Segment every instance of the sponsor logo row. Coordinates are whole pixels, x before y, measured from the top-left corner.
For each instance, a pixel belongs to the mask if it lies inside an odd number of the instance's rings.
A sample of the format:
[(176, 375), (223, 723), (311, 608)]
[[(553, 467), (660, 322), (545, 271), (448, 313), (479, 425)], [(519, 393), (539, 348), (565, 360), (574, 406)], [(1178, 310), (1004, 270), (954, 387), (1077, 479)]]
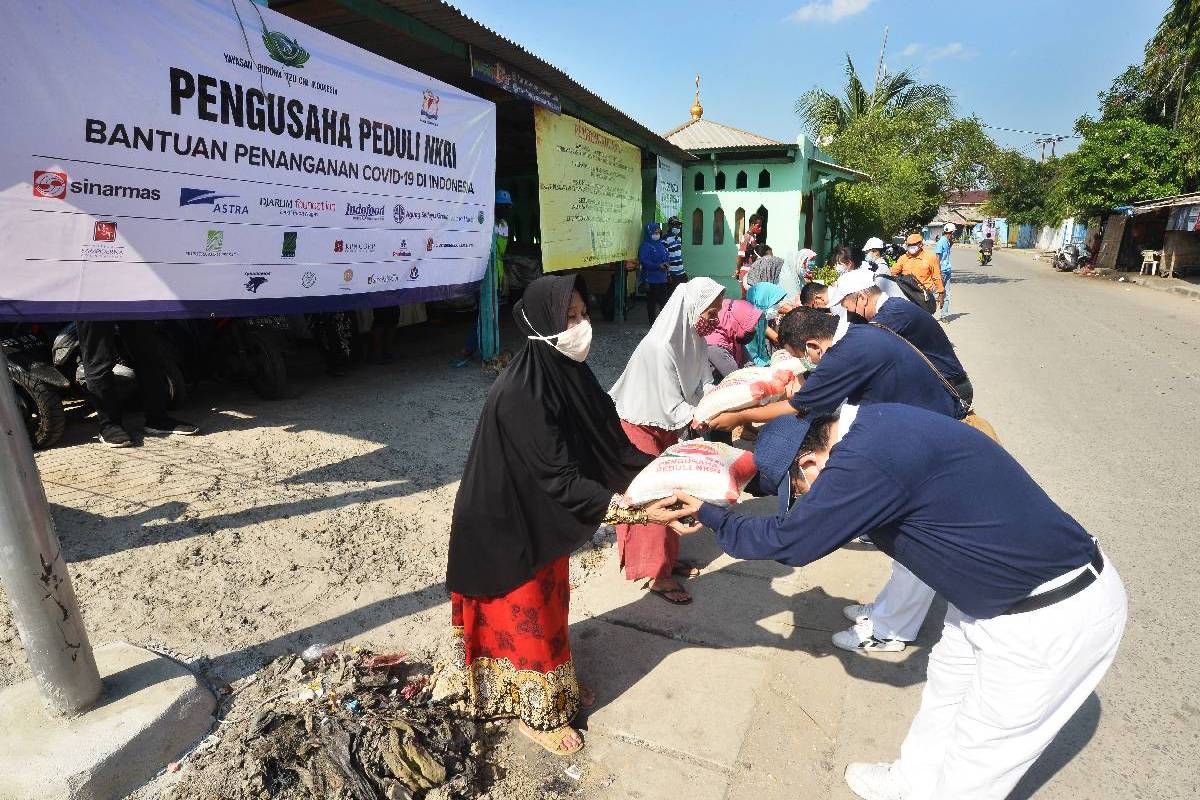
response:
[[(451, 213), (410, 208), (402, 203), (388, 203), (381, 201), (341, 202), (300, 195), (267, 195), (250, 198), (206, 188), (180, 187), (178, 207), (207, 208), (212, 216), (231, 218), (250, 215), (252, 206), (283, 216), (306, 218), (333, 217), (354, 221), (390, 221), (398, 225), (410, 221), (424, 221), (484, 224), (484, 211)], [(87, 195), (135, 200), (156, 201), (163, 200), (160, 188), (99, 182), (86, 179), (72, 180), (67, 173), (56, 170), (38, 170), (33, 173), (32, 192), (36, 198), (65, 200), (69, 195)]]

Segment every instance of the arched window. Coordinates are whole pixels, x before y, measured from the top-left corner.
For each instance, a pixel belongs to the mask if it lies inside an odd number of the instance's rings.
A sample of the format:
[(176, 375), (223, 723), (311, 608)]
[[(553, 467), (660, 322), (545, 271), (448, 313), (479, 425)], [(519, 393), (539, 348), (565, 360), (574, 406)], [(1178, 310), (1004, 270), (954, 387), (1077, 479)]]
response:
[(765, 168), (759, 173), (758, 180), (758, 188), (769, 188), (771, 185), (771, 176), (769, 171)]
[(735, 189), (743, 189), (747, 188), (748, 182), (748, 177), (746, 171), (739, 171), (736, 177)]
[(716, 173), (715, 182), (715, 189), (719, 191), (725, 189), (726, 183), (726, 177), (724, 171), (720, 171)]
[(713, 213), (713, 232), (712, 241), (713, 245), (723, 245), (725, 233), (725, 217), (722, 208), (717, 208)]
[(758, 243), (763, 244), (767, 244), (768, 220), (768, 210), (761, 204), (755, 213), (759, 218), (761, 231), (758, 237)]
[(745, 232), (745, 218), (746, 216), (744, 208), (738, 208), (735, 213), (735, 231), (736, 241), (740, 242)]
[(701, 210), (698, 208), (693, 211), (691, 219), (692, 231), (692, 237), (691, 241), (692, 245), (702, 245), (704, 238), (704, 216)]
[(694, 178), (694, 191), (705, 191), (705, 181), (703, 172), (697, 171)]

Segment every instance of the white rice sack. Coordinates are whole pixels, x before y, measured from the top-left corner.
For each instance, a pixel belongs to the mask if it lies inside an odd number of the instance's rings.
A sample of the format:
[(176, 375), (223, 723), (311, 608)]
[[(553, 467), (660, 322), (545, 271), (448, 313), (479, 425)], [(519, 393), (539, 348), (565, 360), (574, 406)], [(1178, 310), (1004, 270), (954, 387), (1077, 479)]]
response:
[(779, 349), (772, 354), (771, 361), (771, 369), (785, 369), (797, 376), (801, 376), (806, 372), (804, 362), (788, 353), (786, 349)]
[(626, 493), (634, 505), (641, 505), (670, 496), (676, 490), (685, 492), (704, 501), (723, 506), (737, 502), (743, 489), (756, 472), (752, 452), (718, 442), (693, 440), (678, 443), (668, 448), (636, 477)]
[(696, 407), (693, 419), (698, 423), (703, 423), (722, 413), (763, 405), (783, 399), (787, 396), (788, 387), (795, 377), (792, 372), (772, 367), (747, 367), (735, 371), (726, 376), (717, 387), (703, 397)]

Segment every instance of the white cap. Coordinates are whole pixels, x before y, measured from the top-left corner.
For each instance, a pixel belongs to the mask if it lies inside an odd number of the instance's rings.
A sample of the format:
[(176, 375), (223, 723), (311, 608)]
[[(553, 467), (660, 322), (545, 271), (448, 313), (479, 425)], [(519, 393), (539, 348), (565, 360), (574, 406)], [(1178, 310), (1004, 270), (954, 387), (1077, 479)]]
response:
[(874, 286), (875, 274), (871, 269), (858, 268), (847, 272), (840, 276), (829, 288), (827, 294), (827, 304), (831, 309), (839, 305), (845, 297), (865, 290)]
[(955, 225), (952, 223), (946, 223), (943, 228), (943, 232), (955, 232)]
[(884, 248), (884, 242), (878, 237), (869, 238), (863, 248), (863, 252), (877, 249), (882, 251)]

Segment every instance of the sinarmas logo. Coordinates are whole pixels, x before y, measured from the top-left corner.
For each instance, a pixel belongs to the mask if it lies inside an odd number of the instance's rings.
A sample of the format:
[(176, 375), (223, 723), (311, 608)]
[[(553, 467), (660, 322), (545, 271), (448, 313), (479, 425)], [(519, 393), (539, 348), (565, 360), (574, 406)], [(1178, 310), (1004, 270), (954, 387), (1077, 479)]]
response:
[(310, 54), (301, 46), (297, 40), (277, 31), (273, 32), (264, 27), (262, 38), (269, 55), (272, 59), (287, 66), (299, 69), (309, 60)]

